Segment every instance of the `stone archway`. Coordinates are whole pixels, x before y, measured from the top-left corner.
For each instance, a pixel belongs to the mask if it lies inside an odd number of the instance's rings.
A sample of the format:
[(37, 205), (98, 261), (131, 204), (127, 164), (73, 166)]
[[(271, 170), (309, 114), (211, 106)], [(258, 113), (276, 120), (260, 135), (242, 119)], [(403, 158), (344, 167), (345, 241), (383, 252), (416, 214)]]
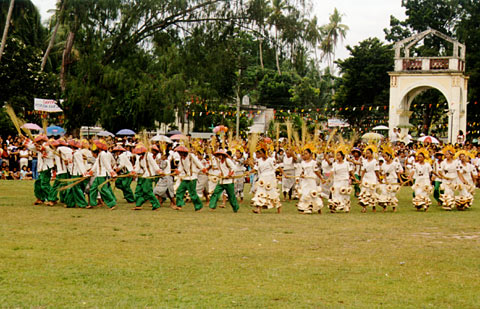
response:
[[(434, 30), (430, 29), (422, 33), (397, 43), (395, 46), (395, 72), (389, 72), (390, 78), (390, 102), (389, 119), (390, 137), (393, 133), (393, 129), (397, 127), (401, 128), (407, 126), (411, 115), (410, 106), (415, 97), (424, 91), (432, 88), (441, 92), (447, 100), (449, 108), (449, 120), (448, 141), (455, 141), (460, 130), (466, 133), (467, 121), (467, 103), (468, 77), (464, 75), (465, 65), (465, 46), (454, 40)], [(413, 58), (409, 57), (409, 49), (416, 43), (426, 36), (433, 34), (453, 43), (454, 47), (453, 57), (417, 57)], [(408, 43), (404, 50), (405, 57), (401, 57), (401, 49)]]

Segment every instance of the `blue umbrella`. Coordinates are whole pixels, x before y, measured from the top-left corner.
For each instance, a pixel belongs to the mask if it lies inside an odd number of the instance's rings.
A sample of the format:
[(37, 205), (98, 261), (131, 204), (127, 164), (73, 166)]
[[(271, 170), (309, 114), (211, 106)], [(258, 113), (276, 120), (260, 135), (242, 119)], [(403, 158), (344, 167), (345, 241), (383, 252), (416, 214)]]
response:
[(108, 131), (100, 131), (97, 135), (97, 136), (104, 137), (110, 136), (112, 137), (116, 136), (114, 134)]
[(62, 128), (58, 126), (51, 126), (47, 128), (47, 136), (63, 136), (65, 134), (65, 130)]
[(115, 134), (117, 135), (132, 136), (136, 134), (135, 132), (129, 129), (123, 129), (119, 131)]

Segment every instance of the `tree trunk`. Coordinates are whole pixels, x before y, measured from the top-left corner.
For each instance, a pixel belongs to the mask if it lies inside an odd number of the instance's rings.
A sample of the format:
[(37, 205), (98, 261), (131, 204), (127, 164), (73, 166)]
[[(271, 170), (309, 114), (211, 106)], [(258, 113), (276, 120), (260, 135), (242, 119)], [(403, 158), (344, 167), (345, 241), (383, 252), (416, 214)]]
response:
[(70, 56), (73, 46), (75, 36), (74, 32), (70, 31), (68, 35), (62, 57), (62, 62), (60, 74), (60, 84), (62, 92), (65, 92), (66, 88), (66, 68), (67, 66), (70, 62)]
[(65, 4), (65, 1), (63, 1), (60, 11), (60, 12), (57, 17), (57, 21), (48, 46), (46, 50), (42, 59), (41, 68), (40, 72), (41, 71), (43, 71), (47, 60), (51, 50), (53, 47), (56, 37), (57, 33), (60, 23), (60, 17), (63, 12)]
[(275, 54), (276, 58), (276, 64), (279, 76), (280, 75), (281, 75), (280, 65), (279, 62), (278, 47), (277, 45), (275, 53), (276, 55)]
[(278, 31), (276, 27), (275, 29), (275, 54), (277, 70), (279, 75), (281, 75), (281, 71), (279, 61), (278, 41)]
[(0, 50), (0, 61), (1, 61), (4, 50), (6, 43), (7, 36), (10, 24), (12, 14), (14, 6), (14, 0), (11, 0), (8, 12), (4, 30), (1, 43)]
[(263, 45), (263, 39), (260, 39), (259, 42), (259, 50), (260, 62), (262, 70), (264, 69), (263, 56), (263, 48), (262, 43)]

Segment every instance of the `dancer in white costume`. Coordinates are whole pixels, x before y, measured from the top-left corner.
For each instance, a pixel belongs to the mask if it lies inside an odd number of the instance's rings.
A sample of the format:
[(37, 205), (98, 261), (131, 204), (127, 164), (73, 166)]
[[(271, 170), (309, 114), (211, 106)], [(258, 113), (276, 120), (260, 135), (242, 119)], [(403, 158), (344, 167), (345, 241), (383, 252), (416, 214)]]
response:
[(254, 206), (253, 212), (258, 214), (261, 213), (261, 209), (267, 209), (276, 208), (279, 214), (281, 211), (281, 205), (277, 185), (277, 181), (275, 173), (276, 169), (275, 159), (267, 156), (267, 151), (263, 148), (259, 148), (256, 152), (256, 165), (252, 167), (258, 174), (258, 179), (255, 185), (256, 189), (255, 194), (251, 201), (253, 208)]
[(438, 174), (442, 179), (442, 183), (439, 189), (443, 190), (443, 194), (440, 195), (440, 199), (442, 203), (442, 208), (446, 210), (451, 210), (455, 205), (455, 192), (459, 184), (457, 170), (458, 161), (454, 159), (455, 151), (453, 146), (450, 145), (445, 147), (442, 152), (446, 158), (440, 164), (440, 168)]
[(332, 185), (333, 185), (331, 176), (332, 174), (333, 165), (332, 165), (335, 159), (333, 153), (329, 151), (329, 152), (325, 153), (323, 159), (322, 159), (320, 164), (323, 178), (326, 180), (321, 186), (322, 188), (322, 196), (324, 196), (328, 199), (331, 195), (331, 191)]
[(377, 212), (375, 206), (377, 202), (378, 198), (377, 190), (378, 186), (379, 172), (379, 165), (378, 161), (374, 157), (374, 155), (377, 151), (375, 145), (370, 145), (364, 149), (365, 158), (362, 163), (361, 174), (361, 191), (359, 197), (359, 203), (362, 208), (362, 213), (366, 213), (366, 208), (370, 206), (372, 207), (373, 212)]
[(458, 188), (460, 192), (455, 201), (458, 210), (464, 210), (470, 208), (473, 202), (473, 196), (475, 189), (475, 185), (477, 178), (478, 174), (476, 169), (474, 165), (470, 163), (471, 155), (463, 150), (457, 153), (458, 158), (457, 167), (459, 182)]
[(400, 188), (400, 184), (398, 182), (398, 178), (399, 180), (402, 172), (403, 174), (403, 169), (398, 160), (394, 160), (394, 152), (392, 148), (388, 145), (382, 149), (383, 156), (386, 162), (380, 167), (380, 173), (382, 177), (382, 182), (380, 185), (380, 192), (378, 202), (379, 206), (383, 207), (383, 212), (385, 212), (388, 206), (392, 207), (394, 213), (398, 205), (398, 200), (396, 195)]
[(333, 213), (340, 211), (349, 212), (351, 207), (351, 201), (350, 197), (352, 190), (350, 183), (350, 179), (355, 179), (354, 172), (354, 166), (349, 162), (345, 160), (345, 157), (348, 152), (344, 147), (340, 147), (336, 149), (335, 155), (336, 161), (332, 165), (332, 172), (333, 184), (331, 188), (331, 197), (328, 201), (330, 210)]
[(300, 197), (297, 206), (299, 212), (305, 214), (309, 214), (317, 212), (321, 214), (321, 209), (323, 208), (323, 204), (322, 200), (320, 196), (320, 191), (317, 185), (317, 180), (318, 178), (322, 179), (322, 176), (317, 167), (317, 163), (312, 157), (312, 152), (310, 148), (306, 148), (303, 153), (301, 165), (300, 184)]
[(294, 189), (295, 183), (295, 164), (297, 161), (293, 150), (289, 149), (286, 150), (286, 154), (283, 158), (281, 165), (283, 171), (282, 184), (282, 190), (285, 201), (288, 194), (288, 199), (291, 200)]
[(416, 151), (417, 162), (413, 163), (413, 167), (408, 179), (411, 181), (415, 180), (415, 184), (411, 187), (414, 191), (414, 197), (412, 201), (414, 207), (418, 210), (423, 210), (427, 211), (431, 204), (431, 200), (429, 196), (433, 191), (433, 187), (431, 185), (431, 178), (432, 166), (424, 160), (429, 156), (429, 152), (425, 149), (420, 149)]

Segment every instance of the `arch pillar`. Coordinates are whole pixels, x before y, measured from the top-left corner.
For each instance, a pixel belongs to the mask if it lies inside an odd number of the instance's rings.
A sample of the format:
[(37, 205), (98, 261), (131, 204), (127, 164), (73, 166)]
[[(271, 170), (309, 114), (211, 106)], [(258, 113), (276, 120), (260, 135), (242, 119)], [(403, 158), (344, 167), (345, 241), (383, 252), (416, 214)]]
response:
[(468, 77), (462, 73), (434, 72), (390, 72), (390, 85), (389, 136), (393, 136), (393, 128), (400, 128), (403, 134), (409, 130), (401, 127), (409, 125), (409, 119), (411, 115), (410, 106), (416, 96), (429, 89), (436, 89), (442, 93), (446, 99), (449, 107), (448, 114), (448, 142), (456, 141), (460, 129), (466, 134), (467, 122), (467, 103)]

